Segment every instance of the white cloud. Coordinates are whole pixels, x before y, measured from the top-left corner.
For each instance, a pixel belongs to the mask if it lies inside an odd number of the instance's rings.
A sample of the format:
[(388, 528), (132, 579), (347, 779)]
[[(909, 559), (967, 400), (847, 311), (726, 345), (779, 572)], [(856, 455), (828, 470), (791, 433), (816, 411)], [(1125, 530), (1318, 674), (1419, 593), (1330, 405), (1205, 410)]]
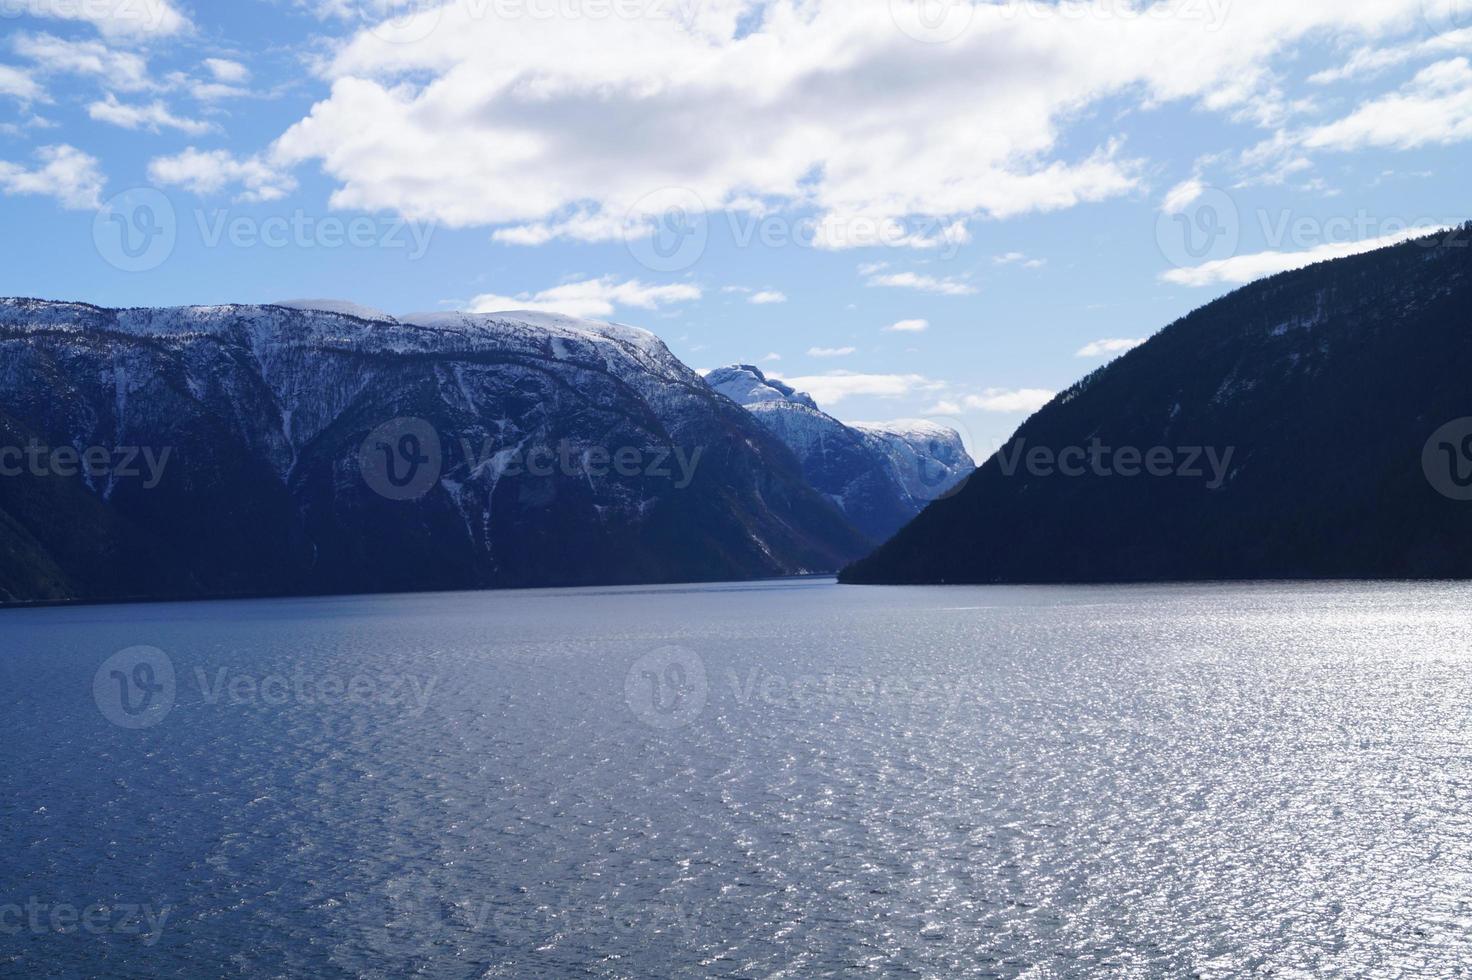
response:
[(237, 199), (254, 202), (271, 201), (282, 198), (295, 189), (296, 181), (259, 157), (239, 159), (225, 150), (201, 151), (191, 147), (178, 155), (156, 158), (149, 164), (149, 176), (156, 184), (181, 186), (199, 195), (212, 194), (234, 185), (242, 187)]
[(782, 356), (774, 352), (770, 352), (761, 359), (761, 363), (774, 363), (782, 360)]
[(245, 65), (232, 60), (217, 58), (206, 58), (203, 63), (217, 82), (234, 85), (247, 83), (251, 77), (251, 73)]
[(88, 107), (88, 114), (94, 120), (133, 130), (146, 129), (157, 134), (164, 128), (173, 128), (190, 135), (201, 135), (214, 129), (213, 124), (174, 115), (162, 101), (156, 100), (148, 104), (137, 105), (121, 103), (112, 93), (107, 93), (105, 100), (91, 103)]
[(1181, 213), (1201, 196), (1205, 191), (1205, 186), (1199, 178), (1191, 178), (1176, 185), (1168, 192), (1161, 206), (1161, 210), (1168, 214)]
[(1198, 266), (1168, 270), (1160, 276), (1163, 281), (1178, 285), (1200, 287), (1219, 284), (1238, 285), (1271, 275), (1304, 267), (1320, 262), (1359, 254), (1430, 234), (1441, 229), (1433, 226), (1419, 226), (1361, 241), (1329, 243), (1296, 252), (1268, 251), (1208, 262)]
[(42, 147), (36, 153), (41, 165), (33, 170), (0, 160), (0, 192), (12, 195), (45, 195), (55, 197), (64, 207), (77, 210), (95, 209), (101, 206), (101, 195), (105, 182), (97, 159), (69, 145), (63, 144)]
[(44, 99), (44, 92), (38, 83), (26, 72), (20, 69), (5, 65), (0, 65), (0, 96), (11, 97), (25, 103)]
[(847, 398), (861, 396), (887, 398), (900, 398), (916, 392), (934, 391), (944, 387), (943, 383), (933, 381), (917, 374), (864, 374), (842, 371), (835, 371), (826, 374), (798, 377), (783, 376), (778, 379), (799, 390), (808, 392), (818, 403), (827, 406), (835, 405)]
[(1091, 358), (1122, 353), (1132, 349), (1146, 342), (1142, 339), (1103, 339), (1090, 342), (1076, 352), (1076, 356), (1082, 358)]
[(980, 395), (968, 395), (964, 397), (963, 404), (966, 409), (1005, 414), (1026, 413), (1030, 414), (1040, 409), (1055, 397), (1055, 392), (1042, 389), (1011, 389), (989, 388)]
[(1012, 251), (994, 257), (993, 262), (998, 265), (1007, 265), (1020, 264), (1023, 268), (1034, 269), (1041, 268), (1046, 265), (1046, 260), (1029, 258), (1025, 253)]
[(619, 307), (654, 309), (668, 304), (698, 300), (702, 295), (701, 288), (688, 284), (652, 285), (637, 280), (617, 281), (612, 275), (599, 278), (567, 283), (538, 292), (511, 297), (494, 294), (485, 294), (475, 297), (470, 304), (470, 311), (480, 313), (526, 310), (560, 313), (577, 317), (609, 317)]
[(1309, 81), (1315, 84), (1326, 85), (1361, 76), (1373, 75), (1420, 58), (1427, 58), (1472, 49), (1472, 27), (1440, 34), (1428, 40), (1385, 48), (1360, 48), (1340, 66), (1311, 75)]
[(832, 348), (818, 347), (810, 347), (807, 353), (811, 357), (828, 358), (845, 357), (851, 355), (856, 352), (856, 348), (849, 346)]
[(99, 41), (69, 40), (43, 33), (17, 35), (12, 46), (17, 54), (35, 63), (42, 72), (87, 75), (104, 79), (110, 87), (120, 91), (139, 91), (151, 87), (146, 59), (135, 52), (114, 49)]
[(912, 272), (892, 273), (876, 272), (868, 276), (867, 285), (873, 287), (905, 288), (923, 292), (954, 296), (971, 295), (977, 292), (976, 287), (962, 280), (952, 277), (941, 278)]
[[(1012, 4), (976, 4), (970, 27), (950, 43), (924, 46), (895, 26), (915, 6), (882, 0), (766, 0), (711, 0), (678, 17), (594, 18), (475, 17), (472, 5), (453, 3), (421, 13), (404, 31), (428, 36), (412, 45), (361, 30), (321, 68), (333, 90), (279, 140), (284, 161), (316, 161), (338, 185), (333, 202), (342, 207), (391, 210), (456, 226), (492, 225), (500, 241), (615, 238), (660, 210), (644, 201), (656, 188), (687, 187), (712, 210), (798, 209), (817, 215), (819, 229), (929, 222), (903, 244), (935, 246), (965, 232), (967, 221), (1062, 209), (1138, 189), (1143, 168), (1117, 142), (1079, 146), (1070, 126), (1110, 98), (1126, 97), (1147, 107), (1177, 102), (1260, 123), (1286, 111), (1276, 74), (1277, 61), (1303, 39), (1370, 41), (1414, 24), (1423, 0), (1309, 0), (1239, 3), (1208, 24), (1198, 0), (1159, 0), (1147, 16), (1106, 16), (1097, 4), (1029, 4), (1026, 17)], [(823, 232), (820, 245), (854, 244)]]
[(164, 37), (184, 32), (192, 27), (188, 19), (167, 0), (30, 0), (5, 0), (4, 11), (7, 16), (21, 15), (90, 23), (106, 36), (122, 38)]
[(1303, 137), (1302, 144), (1310, 149), (1351, 150), (1374, 147), (1408, 150), (1431, 144), (1447, 144), (1472, 139), (1472, 65), (1467, 58), (1456, 58), (1436, 63), (1422, 70), (1400, 92), (1370, 101), (1345, 118), (1312, 130)]
[(929, 322), (924, 319), (906, 319), (894, 323), (884, 328), (884, 332), (915, 333), (923, 332), (929, 328)]
[(754, 293), (748, 299), (749, 303), (758, 305), (779, 304), (787, 302), (787, 297), (783, 292), (772, 290), (767, 290)]

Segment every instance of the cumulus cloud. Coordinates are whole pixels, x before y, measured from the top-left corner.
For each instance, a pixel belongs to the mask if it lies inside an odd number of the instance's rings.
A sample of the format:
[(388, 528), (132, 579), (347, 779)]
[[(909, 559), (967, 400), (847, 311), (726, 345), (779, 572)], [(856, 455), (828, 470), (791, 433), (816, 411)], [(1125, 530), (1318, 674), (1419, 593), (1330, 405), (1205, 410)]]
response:
[(975, 286), (955, 277), (938, 277), (910, 272), (889, 273), (876, 270), (867, 276), (866, 285), (873, 287), (901, 288), (943, 295), (958, 296), (975, 294), (978, 290)]
[[(1273, 116), (1275, 60), (1309, 35), (1371, 39), (1413, 24), (1423, 0), (1306, 0), (1266, 3), (1207, 24), (1195, 0), (1159, 0), (1147, 16), (1086, 16), (1097, 4), (1031, 5), (1023, 17), (1009, 4), (976, 4), (969, 27), (947, 44), (923, 45), (896, 26), (895, 11), (909, 8), (885, 0), (710, 0), (673, 17), (544, 18), (475, 16), (476, 5), (451, 4), (426, 10), (395, 28), (425, 37), (414, 44), (394, 43), (393, 31), (360, 30), (321, 66), (332, 92), (280, 138), (279, 151), (292, 164), (315, 160), (337, 184), (333, 202), (343, 207), (390, 210), (455, 226), (496, 225), (498, 240), (533, 244), (558, 238), (613, 239), (661, 212), (646, 197), (660, 188), (686, 188), (712, 210), (798, 209), (817, 215), (819, 228), (927, 221), (904, 245), (932, 246), (965, 234), (967, 221), (1061, 209), (1126, 194), (1138, 188), (1143, 167), (1117, 142), (1078, 146), (1067, 127), (1089, 107), (1129, 93), (1150, 106), (1180, 102), (1236, 117)], [(856, 244), (824, 233), (818, 242), (833, 247)]]
[(571, 282), (534, 293), (525, 293), (512, 296), (485, 294), (475, 297), (470, 304), (470, 312), (485, 313), (524, 310), (558, 313), (578, 317), (609, 317), (619, 306), (650, 310), (675, 303), (699, 300), (702, 295), (701, 288), (688, 284), (651, 285), (636, 279), (621, 282), (611, 275), (600, 278)]
[(1182, 212), (1199, 198), (1205, 191), (1205, 186), (1199, 178), (1191, 178), (1176, 185), (1168, 192), (1161, 206), (1161, 210), (1168, 214), (1174, 214)]
[(236, 61), (219, 58), (205, 58), (203, 64), (217, 82), (229, 84), (243, 84), (249, 81), (252, 74), (246, 66)]
[[(991, 388), (978, 395), (968, 395), (963, 398), (961, 404), (965, 409), (1003, 414), (1032, 413), (1042, 408), (1056, 396), (1055, 392), (1042, 389), (1013, 389)], [(937, 412), (933, 414), (956, 414)]]
[(167, 0), (119, 0), (115, 2), (86, 2), (82, 0), (6, 0), (5, 9), (8, 14), (18, 14), (69, 21), (89, 23), (106, 36), (127, 39), (170, 36), (189, 30), (192, 26), (189, 20)]
[(1091, 358), (1126, 352), (1146, 342), (1142, 339), (1103, 339), (1090, 342), (1078, 350), (1075, 356), (1082, 358)]
[(88, 107), (88, 115), (94, 120), (132, 130), (145, 129), (157, 133), (166, 128), (175, 129), (190, 135), (201, 135), (215, 128), (209, 123), (177, 116), (161, 101), (156, 100), (147, 104), (128, 104), (120, 102), (113, 93), (108, 93), (104, 100), (91, 103)]
[(1312, 130), (1303, 137), (1302, 144), (1311, 149), (1350, 150), (1372, 147), (1406, 150), (1432, 144), (1448, 144), (1472, 139), (1472, 63), (1464, 57), (1438, 62), (1423, 69), (1399, 92), (1367, 102), (1347, 117)]
[(105, 79), (110, 87), (120, 91), (139, 91), (151, 87), (146, 58), (134, 52), (116, 49), (96, 40), (70, 40), (42, 33), (38, 34), (21, 34), (14, 39), (12, 46), (16, 54), (34, 63), (39, 71), (50, 74), (78, 74)]
[(20, 69), (5, 65), (0, 65), (0, 95), (14, 98), (23, 103), (44, 99), (44, 91), (30, 74)]
[(787, 302), (787, 297), (783, 292), (772, 290), (767, 290), (754, 293), (749, 297), (748, 302), (752, 304), (761, 305), (779, 304)]
[(848, 346), (831, 348), (814, 346), (810, 348), (807, 352), (809, 356), (823, 358), (828, 358), (845, 357), (851, 355), (856, 352), (856, 347)]
[(67, 144), (41, 147), (36, 154), (40, 166), (30, 168), (0, 160), (0, 191), (8, 195), (44, 195), (56, 198), (64, 208), (80, 210), (100, 208), (102, 192), (105, 182), (97, 159)]
[(924, 319), (908, 319), (898, 321), (884, 328), (884, 332), (913, 333), (923, 332), (929, 328), (929, 322)]
[(201, 151), (191, 147), (178, 155), (155, 158), (149, 165), (149, 177), (157, 184), (168, 186), (181, 186), (196, 194), (207, 195), (238, 186), (237, 199), (250, 202), (276, 201), (295, 189), (296, 181), (262, 158), (255, 157), (240, 159), (225, 150)]
[(867, 374), (842, 371), (835, 371), (824, 374), (798, 377), (783, 376), (778, 379), (798, 390), (807, 392), (819, 403), (826, 406), (835, 405), (847, 398), (864, 396), (886, 398), (899, 398), (919, 392), (934, 391), (944, 387), (944, 383), (933, 381), (919, 374)]
[(1440, 34), (1428, 40), (1381, 48), (1364, 47), (1353, 53), (1342, 65), (1311, 75), (1309, 81), (1315, 84), (1328, 85), (1356, 77), (1374, 75), (1391, 68), (1419, 59), (1472, 50), (1472, 27)]
[(1431, 234), (1442, 229), (1436, 226), (1419, 226), (1392, 233), (1354, 242), (1333, 242), (1298, 251), (1282, 251), (1272, 250), (1211, 261), (1198, 266), (1168, 270), (1160, 276), (1163, 281), (1178, 285), (1200, 287), (1223, 284), (1240, 285), (1268, 276), (1308, 266), (1320, 262), (1359, 254)]

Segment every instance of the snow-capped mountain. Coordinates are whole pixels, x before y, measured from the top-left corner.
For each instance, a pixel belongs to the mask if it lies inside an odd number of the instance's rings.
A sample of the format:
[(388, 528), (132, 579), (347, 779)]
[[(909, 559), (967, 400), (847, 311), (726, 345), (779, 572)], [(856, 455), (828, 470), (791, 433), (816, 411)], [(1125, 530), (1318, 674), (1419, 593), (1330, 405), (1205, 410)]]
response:
[[(792, 453), (742, 410), (720, 397), (646, 330), (537, 313), (444, 314), (391, 318), (363, 308), (321, 301), (275, 306), (108, 310), (82, 304), (0, 299), (0, 578), (0, 600), (354, 592), (725, 579), (831, 570), (860, 555), (868, 544), (835, 507), (808, 486)], [(31, 446), (42, 463), (13, 468)], [(90, 449), (94, 466), (75, 466)]]
[(934, 423), (909, 421), (848, 426), (822, 411), (811, 398), (750, 365), (735, 365), (713, 371), (705, 377), (709, 386), (747, 409), (796, 454), (810, 483), (834, 502), (858, 528), (878, 543), (886, 540), (920, 512), (931, 501), (949, 491), (975, 468), (957, 432)]
[(850, 422), (850, 427), (861, 433), (873, 449), (884, 456), (900, 485), (909, 496), (916, 513), (932, 501), (953, 492), (976, 468), (958, 432), (949, 426), (926, 420), (903, 419), (887, 422)]

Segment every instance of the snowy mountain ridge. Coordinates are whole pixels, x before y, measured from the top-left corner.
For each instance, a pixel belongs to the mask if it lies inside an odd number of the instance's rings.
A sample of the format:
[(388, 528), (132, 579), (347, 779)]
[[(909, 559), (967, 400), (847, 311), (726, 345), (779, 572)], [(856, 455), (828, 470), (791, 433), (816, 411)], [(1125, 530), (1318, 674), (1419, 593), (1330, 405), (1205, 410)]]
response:
[[(434, 314), (374, 320), (336, 309), (241, 305), (111, 310), (79, 303), (0, 298), (0, 446), (167, 447), (172, 462), (156, 487), (21, 474), (0, 487), (0, 599), (127, 598), (316, 593), (734, 579), (835, 570), (870, 543), (806, 481), (790, 451), (744, 410), (714, 392), (647, 330), (540, 313)], [(404, 499), (364, 476), (374, 454), (403, 447), (396, 472), (426, 475), (420, 491)], [(415, 427), (413, 443), (378, 433), (406, 422)], [(639, 465), (615, 470), (608, 460), (616, 453), (634, 453)], [(530, 465), (535, 452), (558, 459), (546, 468)]]
[(884, 541), (938, 497), (948, 493), (975, 468), (957, 431), (937, 423), (920, 420), (848, 425), (822, 411), (808, 394), (799, 392), (778, 379), (770, 378), (756, 366), (740, 364), (714, 370), (705, 377), (707, 385), (746, 408), (793, 451), (802, 463), (807, 480), (830, 498), (858, 527), (877, 541)]

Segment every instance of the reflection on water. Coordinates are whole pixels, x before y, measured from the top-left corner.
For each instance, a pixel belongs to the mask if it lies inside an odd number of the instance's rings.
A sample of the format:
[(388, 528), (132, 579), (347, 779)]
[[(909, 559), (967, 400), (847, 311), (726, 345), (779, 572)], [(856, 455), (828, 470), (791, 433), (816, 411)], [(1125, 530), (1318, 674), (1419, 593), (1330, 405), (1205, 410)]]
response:
[(7, 776), (0, 797), (0, 973), (104, 975), (805, 976), (858, 970), (909, 976), (1232, 975), (1452, 975), (1472, 958), (1472, 786), (1467, 585), (1335, 584), (1101, 588), (854, 589), (808, 581), (744, 586), (380, 597), (0, 612), (0, 733)]

